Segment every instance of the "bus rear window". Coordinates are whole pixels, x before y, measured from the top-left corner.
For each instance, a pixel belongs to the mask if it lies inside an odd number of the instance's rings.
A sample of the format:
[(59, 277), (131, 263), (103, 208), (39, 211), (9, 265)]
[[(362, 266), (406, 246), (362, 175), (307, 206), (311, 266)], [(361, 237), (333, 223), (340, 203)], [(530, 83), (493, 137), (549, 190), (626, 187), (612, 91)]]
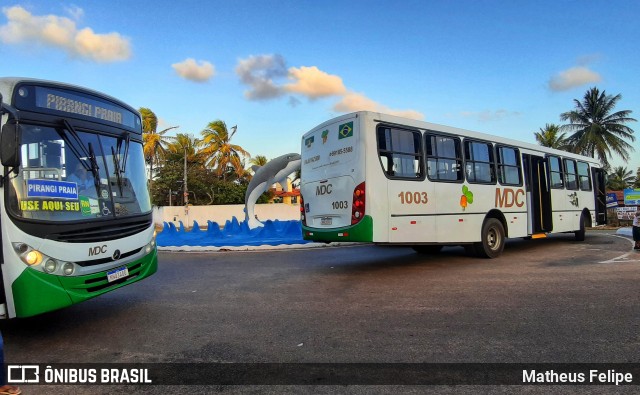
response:
[(423, 179), (424, 158), (423, 158), (420, 132), (380, 126), (377, 130), (378, 148), (379, 156), (382, 168), (384, 172), (389, 178), (408, 179)]

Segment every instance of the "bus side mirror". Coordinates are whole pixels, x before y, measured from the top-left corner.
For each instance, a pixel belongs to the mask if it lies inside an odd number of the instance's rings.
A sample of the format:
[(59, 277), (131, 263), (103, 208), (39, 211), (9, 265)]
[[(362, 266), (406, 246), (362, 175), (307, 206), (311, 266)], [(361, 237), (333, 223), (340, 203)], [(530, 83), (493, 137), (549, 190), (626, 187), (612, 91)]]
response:
[(0, 137), (0, 159), (3, 166), (17, 168), (20, 164), (20, 130), (18, 124), (11, 124), (7, 123), (2, 127), (2, 131)]

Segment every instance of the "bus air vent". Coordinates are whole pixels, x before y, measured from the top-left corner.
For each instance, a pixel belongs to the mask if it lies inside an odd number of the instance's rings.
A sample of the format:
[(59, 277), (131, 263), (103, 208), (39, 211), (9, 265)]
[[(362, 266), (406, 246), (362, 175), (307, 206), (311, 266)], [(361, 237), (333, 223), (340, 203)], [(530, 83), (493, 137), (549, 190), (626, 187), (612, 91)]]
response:
[(76, 230), (48, 234), (46, 238), (52, 240), (71, 243), (85, 243), (115, 240), (133, 235), (148, 229), (152, 224), (152, 220), (143, 219), (145, 220), (113, 224), (105, 224), (96, 226), (86, 227)]

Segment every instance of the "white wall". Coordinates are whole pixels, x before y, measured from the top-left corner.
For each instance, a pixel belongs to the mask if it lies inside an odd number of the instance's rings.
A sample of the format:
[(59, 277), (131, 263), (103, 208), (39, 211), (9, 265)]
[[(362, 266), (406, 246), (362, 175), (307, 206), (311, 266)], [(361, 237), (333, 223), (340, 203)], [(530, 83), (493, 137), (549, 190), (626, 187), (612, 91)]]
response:
[[(243, 204), (236, 205), (220, 205), (198, 206), (189, 206), (188, 213), (185, 213), (185, 206), (170, 206), (154, 207), (153, 212), (154, 223), (159, 226), (163, 226), (163, 222), (173, 222), (177, 225), (181, 220), (186, 228), (192, 228), (194, 219), (202, 227), (206, 227), (208, 219), (215, 222), (222, 226), (234, 216), (241, 222), (245, 219), (244, 208)], [(275, 204), (255, 204), (255, 213), (260, 221), (273, 220), (300, 220), (300, 210), (299, 205)]]

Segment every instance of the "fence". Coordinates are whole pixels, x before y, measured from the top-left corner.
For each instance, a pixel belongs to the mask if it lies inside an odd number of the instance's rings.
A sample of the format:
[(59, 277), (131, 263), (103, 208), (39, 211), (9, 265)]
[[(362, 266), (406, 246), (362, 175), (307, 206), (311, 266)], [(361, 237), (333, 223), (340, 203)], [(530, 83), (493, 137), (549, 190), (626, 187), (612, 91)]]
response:
[[(244, 204), (237, 205), (220, 205), (198, 206), (189, 206), (187, 211), (184, 206), (168, 206), (154, 207), (153, 212), (154, 223), (158, 226), (162, 226), (164, 222), (172, 222), (177, 225), (181, 220), (186, 228), (191, 228), (195, 219), (199, 225), (206, 226), (208, 220), (223, 224), (228, 220), (235, 216), (240, 222), (245, 219)], [(273, 220), (300, 220), (300, 210), (298, 205), (278, 204), (255, 204), (255, 213), (260, 221)]]

